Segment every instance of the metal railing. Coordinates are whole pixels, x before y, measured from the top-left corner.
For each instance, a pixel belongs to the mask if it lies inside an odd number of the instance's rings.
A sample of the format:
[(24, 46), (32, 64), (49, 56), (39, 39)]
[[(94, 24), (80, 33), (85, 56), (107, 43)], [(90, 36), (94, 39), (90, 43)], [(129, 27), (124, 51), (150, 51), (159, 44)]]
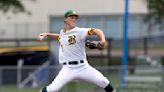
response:
[[(43, 84), (49, 84), (54, 78), (59, 71), (61, 67), (62, 66), (48, 66), (45, 71), (40, 71), (40, 69), (38, 66), (24, 66), (26, 67), (22, 67), (21, 70), (23, 72), (18, 72), (18, 67), (0, 67), (0, 85), (14, 84), (10, 82), (9, 82), (8, 78), (12, 78), (10, 79), (13, 83), (15, 79), (15, 85), (17, 85), (16, 82), (17, 79), (24, 81), (23, 80), (27, 79), (32, 78), (34, 77), (29, 77), (30, 75), (35, 73), (35, 72), (38, 68), (40, 73), (35, 75), (35, 83), (38, 85), (32, 84), (34, 83), (29, 84), (26, 86), (24, 86), (24, 83), (22, 82), (23, 84), (23, 86), (21, 84), (21, 87), (32, 87), (38, 87)], [(163, 77), (163, 73), (164, 69), (162, 66), (145, 66), (139, 65), (141, 66), (129, 66), (127, 71), (127, 78), (129, 78), (128, 76), (133, 76), (133, 78), (137, 78), (142, 77), (142, 79), (144, 75), (144, 78), (154, 78), (154, 76), (157, 76), (162, 79), (160, 82), (157, 83), (161, 85), (155, 87), (158, 91), (155, 92), (163, 92), (164, 88), (163, 83), (164, 81), (162, 75)], [(119, 92), (131, 92), (131, 90), (135, 90), (133, 91), (140, 90), (137, 92), (144, 92), (149, 90), (149, 86), (150, 87), (153, 85), (147, 86), (144, 89), (142, 86), (138, 86), (131, 88), (127, 86), (127, 89), (123, 89), (119, 90), (121, 88), (119, 84), (120, 84), (121, 74), (121, 66), (107, 66), (105, 67), (94, 67), (97, 69), (102, 73), (110, 80), (113, 85), (118, 91)], [(74, 81), (64, 87), (61, 92), (70, 92), (71, 89), (71, 92), (102, 92), (103, 89), (95, 86), (94, 85), (79, 81)], [(22, 78), (20, 79), (18, 79), (21, 77), (17, 76), (16, 72), (17, 73), (20, 73)], [(135, 80), (133, 80), (134, 84), (138, 83), (138, 81), (135, 82)], [(141, 85), (145, 85), (143, 83), (141, 80)], [(153, 71), (147, 71), (151, 69)], [(146, 81), (152, 81), (150, 80), (146, 79), (148, 80)], [(133, 71), (133, 72), (130, 71), (134, 70)], [(32, 73), (33, 71), (34, 73)], [(154, 72), (155, 71), (157, 72)], [(13, 77), (10, 77), (11, 76)], [(15, 77), (18, 77), (18, 78)], [(46, 81), (43, 81), (44, 80)], [(146, 83), (145, 84), (146, 86)]]

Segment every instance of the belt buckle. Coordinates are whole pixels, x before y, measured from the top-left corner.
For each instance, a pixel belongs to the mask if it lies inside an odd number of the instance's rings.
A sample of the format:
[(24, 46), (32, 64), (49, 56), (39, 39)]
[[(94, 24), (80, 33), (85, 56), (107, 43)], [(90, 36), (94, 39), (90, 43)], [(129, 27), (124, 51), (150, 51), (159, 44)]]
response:
[(73, 65), (77, 65), (78, 63), (78, 61), (71, 61), (69, 62), (68, 63), (68, 64)]
[(80, 60), (80, 63), (84, 63), (84, 60)]

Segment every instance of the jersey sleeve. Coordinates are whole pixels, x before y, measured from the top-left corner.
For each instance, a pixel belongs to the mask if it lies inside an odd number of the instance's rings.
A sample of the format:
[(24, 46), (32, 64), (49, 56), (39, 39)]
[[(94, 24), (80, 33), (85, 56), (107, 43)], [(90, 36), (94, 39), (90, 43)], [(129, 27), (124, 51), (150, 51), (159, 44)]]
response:
[(88, 31), (88, 35), (93, 35), (94, 31), (93, 33), (94, 28), (90, 28)]
[(79, 32), (79, 36), (80, 36), (82, 40), (85, 40), (88, 35), (92, 34), (91, 29), (93, 28), (80, 28)]

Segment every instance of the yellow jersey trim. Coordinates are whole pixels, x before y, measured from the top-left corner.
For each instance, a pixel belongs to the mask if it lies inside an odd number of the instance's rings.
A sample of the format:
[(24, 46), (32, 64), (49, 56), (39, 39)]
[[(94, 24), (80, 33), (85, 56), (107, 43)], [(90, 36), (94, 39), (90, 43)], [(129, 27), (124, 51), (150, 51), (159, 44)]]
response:
[(90, 28), (88, 31), (88, 35), (93, 35), (94, 31), (93, 33), (94, 28)]

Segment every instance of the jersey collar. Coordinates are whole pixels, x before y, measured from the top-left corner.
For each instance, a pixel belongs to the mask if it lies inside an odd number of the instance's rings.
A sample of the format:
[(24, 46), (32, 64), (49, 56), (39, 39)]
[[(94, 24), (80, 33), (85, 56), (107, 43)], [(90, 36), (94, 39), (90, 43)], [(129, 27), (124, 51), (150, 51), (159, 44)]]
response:
[(75, 28), (77, 27), (75, 27), (69, 30), (64, 28), (63, 29), (64, 34), (65, 33)]

